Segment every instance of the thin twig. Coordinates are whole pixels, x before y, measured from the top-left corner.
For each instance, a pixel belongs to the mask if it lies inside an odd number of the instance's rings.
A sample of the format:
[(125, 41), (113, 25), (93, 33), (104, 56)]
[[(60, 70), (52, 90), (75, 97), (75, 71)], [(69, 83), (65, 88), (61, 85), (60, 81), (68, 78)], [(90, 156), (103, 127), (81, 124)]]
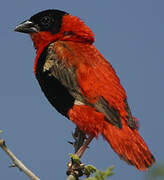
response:
[(0, 146), (12, 160), (13, 162), (12, 167), (16, 167), (20, 169), (22, 171), (30, 178), (33, 180), (40, 180), (40, 178), (39, 178), (30, 170), (16, 157), (6, 145), (4, 140), (2, 139), (0, 139)]

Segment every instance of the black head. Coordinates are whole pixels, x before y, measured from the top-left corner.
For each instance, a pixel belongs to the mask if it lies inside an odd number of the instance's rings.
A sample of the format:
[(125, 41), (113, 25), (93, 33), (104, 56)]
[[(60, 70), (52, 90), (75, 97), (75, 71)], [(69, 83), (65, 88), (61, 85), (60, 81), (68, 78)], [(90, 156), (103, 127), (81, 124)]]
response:
[(15, 30), (16, 31), (24, 33), (29, 33), (43, 31), (48, 31), (52, 33), (53, 34), (55, 34), (59, 32), (62, 24), (62, 17), (67, 14), (66, 12), (58, 10), (46, 10), (41, 12), (40, 12), (32, 16), (29, 20), (25, 21), (16, 27)]

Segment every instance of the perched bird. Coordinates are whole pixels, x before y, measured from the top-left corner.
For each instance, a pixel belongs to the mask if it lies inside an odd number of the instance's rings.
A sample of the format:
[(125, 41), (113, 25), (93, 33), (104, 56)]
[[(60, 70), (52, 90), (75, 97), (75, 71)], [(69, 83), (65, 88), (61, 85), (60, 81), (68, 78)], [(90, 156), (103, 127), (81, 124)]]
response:
[(78, 126), (84, 133), (97, 137), (101, 133), (116, 153), (124, 160), (128, 163), (135, 166), (138, 170), (145, 170), (152, 165), (155, 160), (153, 156), (142, 138), (139, 134), (136, 126), (135, 119), (132, 115), (127, 100), (126, 92), (120, 83), (120, 81), (111, 65), (95, 47), (93, 44), (94, 42), (94, 35), (90, 28), (86, 25), (77, 17), (63, 11), (57, 10), (45, 10), (34, 15), (29, 19), (18, 25), (15, 30), (16, 31), (29, 34), (34, 44), (36, 51), (36, 55), (33, 70), (42, 90), (49, 101), (61, 114), (65, 116)]

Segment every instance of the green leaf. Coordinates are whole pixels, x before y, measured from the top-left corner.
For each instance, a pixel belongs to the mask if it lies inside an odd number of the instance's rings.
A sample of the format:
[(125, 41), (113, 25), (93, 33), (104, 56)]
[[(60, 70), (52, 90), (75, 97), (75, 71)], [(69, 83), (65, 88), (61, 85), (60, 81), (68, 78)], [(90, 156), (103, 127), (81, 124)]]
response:
[(84, 168), (84, 173), (88, 178), (92, 173), (96, 172), (97, 169), (95, 169), (97, 168), (92, 165), (86, 165)]
[(70, 176), (66, 179), (69, 180), (76, 180), (76, 178), (72, 175), (68, 175)]
[(105, 180), (110, 176), (114, 174), (112, 171), (114, 168), (114, 166), (112, 166), (108, 168), (107, 167), (106, 171), (96, 170), (96, 171), (93, 176), (93, 177), (88, 178), (85, 180)]
[(0, 130), (0, 134), (4, 131)]
[(81, 164), (80, 159), (77, 155), (73, 154), (69, 154), (69, 155), (74, 163), (81, 165), (79, 164)]
[(147, 179), (155, 180), (158, 179), (164, 179), (164, 164), (157, 164), (157, 165), (149, 170), (147, 174)]

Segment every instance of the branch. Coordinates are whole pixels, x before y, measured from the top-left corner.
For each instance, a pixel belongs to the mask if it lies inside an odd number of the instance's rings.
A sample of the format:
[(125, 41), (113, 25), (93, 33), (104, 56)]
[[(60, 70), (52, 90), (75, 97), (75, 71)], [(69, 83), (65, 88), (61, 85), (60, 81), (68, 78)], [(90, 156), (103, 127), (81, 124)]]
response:
[(0, 146), (6, 153), (11, 159), (13, 161), (13, 165), (10, 167), (16, 167), (20, 170), (24, 172), (27, 176), (33, 180), (40, 180), (37, 176), (24, 165), (11, 151), (6, 145), (4, 140), (2, 139), (0, 139)]

